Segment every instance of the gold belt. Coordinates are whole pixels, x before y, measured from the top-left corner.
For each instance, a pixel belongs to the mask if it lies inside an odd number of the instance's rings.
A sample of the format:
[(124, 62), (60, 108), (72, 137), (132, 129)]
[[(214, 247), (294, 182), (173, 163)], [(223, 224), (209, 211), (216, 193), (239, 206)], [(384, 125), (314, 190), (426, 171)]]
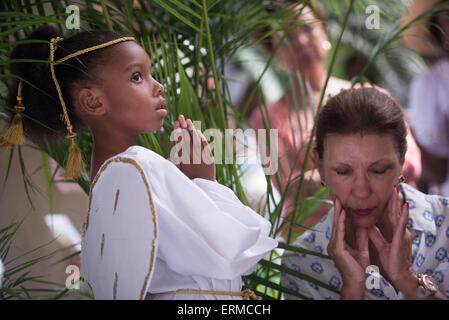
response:
[(190, 294), (198, 294), (219, 295), (240, 296), (244, 299), (246, 300), (250, 298), (252, 299), (250, 300), (262, 300), (262, 297), (258, 296), (250, 289), (246, 289), (240, 292), (220, 291), (197, 290), (191, 289), (179, 289), (172, 291), (168, 291), (160, 293), (159, 294), (179, 293)]

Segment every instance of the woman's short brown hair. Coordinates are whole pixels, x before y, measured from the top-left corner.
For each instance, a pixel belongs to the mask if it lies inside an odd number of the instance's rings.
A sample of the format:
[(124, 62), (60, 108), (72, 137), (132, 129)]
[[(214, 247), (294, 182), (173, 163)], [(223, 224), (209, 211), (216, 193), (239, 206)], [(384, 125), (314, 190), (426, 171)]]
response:
[(333, 97), (327, 102), (318, 115), (316, 133), (316, 149), (321, 160), (324, 152), (324, 140), (327, 134), (331, 133), (348, 134), (359, 133), (392, 134), (398, 153), (400, 162), (403, 163), (407, 147), (406, 137), (407, 131), (402, 108), (394, 98), (374, 88), (358, 88), (345, 90)]

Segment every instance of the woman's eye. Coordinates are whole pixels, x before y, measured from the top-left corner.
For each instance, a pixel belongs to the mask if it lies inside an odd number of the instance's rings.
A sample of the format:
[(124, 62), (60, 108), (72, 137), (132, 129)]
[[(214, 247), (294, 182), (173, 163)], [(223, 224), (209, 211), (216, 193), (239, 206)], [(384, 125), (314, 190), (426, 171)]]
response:
[(302, 28), (303, 31), (307, 33), (312, 33), (313, 29), (313, 27), (307, 24), (305, 24)]
[(345, 175), (349, 174), (349, 170), (336, 170), (334, 171), (338, 174), (336, 175)]
[(383, 169), (381, 170), (373, 170), (373, 173), (380, 175), (384, 174), (387, 170), (388, 169)]
[(139, 82), (143, 79), (141, 73), (138, 72), (138, 73), (133, 74), (132, 79), (131, 77), (132, 81)]

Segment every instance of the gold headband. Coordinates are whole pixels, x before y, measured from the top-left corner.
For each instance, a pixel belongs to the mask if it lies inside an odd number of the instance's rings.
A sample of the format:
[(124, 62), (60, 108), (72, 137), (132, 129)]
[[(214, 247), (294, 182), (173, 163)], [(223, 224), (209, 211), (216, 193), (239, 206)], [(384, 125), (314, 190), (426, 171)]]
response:
[(82, 158), (81, 151), (74, 141), (77, 135), (73, 130), (67, 111), (67, 108), (64, 101), (59, 83), (58, 83), (54, 69), (56, 63), (61, 63), (70, 59), (88, 52), (107, 47), (125, 41), (135, 41), (135, 37), (123, 37), (98, 45), (77, 51), (62, 58), (54, 62), (54, 54), (57, 48), (56, 45), (58, 42), (63, 40), (63, 38), (58, 37), (50, 39), (50, 68), (52, 79), (55, 85), (63, 111), (63, 117), (68, 133), (66, 138), (71, 140), (71, 145), (69, 149), (69, 155), (64, 173), (64, 177), (69, 178), (76, 178), (81, 176)]

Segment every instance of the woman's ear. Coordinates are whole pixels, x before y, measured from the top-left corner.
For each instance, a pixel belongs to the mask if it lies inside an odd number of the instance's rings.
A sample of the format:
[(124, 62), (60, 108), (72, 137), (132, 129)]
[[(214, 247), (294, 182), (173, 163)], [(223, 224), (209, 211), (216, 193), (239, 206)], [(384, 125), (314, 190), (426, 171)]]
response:
[[(275, 46), (273, 45), (275, 38), (274, 40), (273, 34), (270, 34), (270, 35), (260, 42), (261, 46), (265, 51), (266, 52), (270, 54), (272, 53)], [(256, 38), (258, 39), (265, 35), (266, 34), (270, 33), (272, 30), (273, 29), (272, 26), (267, 26), (261, 31), (256, 34)]]
[(106, 114), (106, 105), (102, 98), (101, 92), (95, 88), (84, 87), (79, 89), (76, 93), (76, 98), (78, 110), (81, 113), (90, 116), (100, 116)]
[(317, 168), (320, 175), (321, 180), (323, 181), (325, 180), (323, 168), (322, 161), (319, 156), (318, 152), (315, 147), (312, 152), (313, 162), (315, 163), (316, 167)]

